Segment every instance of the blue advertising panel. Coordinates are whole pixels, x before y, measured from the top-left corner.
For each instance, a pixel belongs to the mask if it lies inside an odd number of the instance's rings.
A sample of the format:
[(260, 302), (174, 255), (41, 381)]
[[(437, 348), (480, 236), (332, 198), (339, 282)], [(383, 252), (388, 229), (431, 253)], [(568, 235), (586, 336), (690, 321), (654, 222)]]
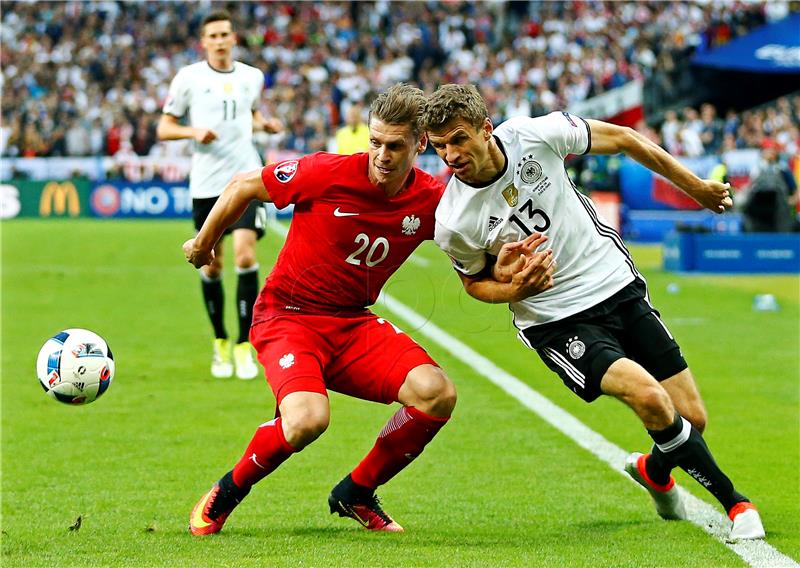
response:
[(664, 269), (670, 271), (716, 273), (800, 273), (800, 234), (750, 234), (732, 235), (673, 232), (666, 237), (663, 248)]
[(793, 13), (782, 20), (759, 28), (720, 47), (699, 53), (691, 60), (696, 64), (726, 69), (755, 72), (800, 74), (800, 13)]
[(92, 215), (96, 217), (112, 218), (191, 218), (192, 203), (187, 183), (169, 183), (157, 181), (143, 182), (129, 182), (122, 180), (111, 180), (95, 184), (92, 190), (89, 201)]

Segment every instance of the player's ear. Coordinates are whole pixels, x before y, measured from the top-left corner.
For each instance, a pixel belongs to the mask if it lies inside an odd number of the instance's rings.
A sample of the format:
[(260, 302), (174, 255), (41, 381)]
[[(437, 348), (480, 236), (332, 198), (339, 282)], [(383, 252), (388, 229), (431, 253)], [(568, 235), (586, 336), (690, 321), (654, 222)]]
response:
[(493, 131), (493, 126), (490, 118), (487, 117), (482, 126), (482, 130), (483, 138), (486, 142), (491, 138)]
[(428, 141), (428, 137), (427, 132), (423, 132), (420, 137), (417, 152), (420, 154), (424, 153), (427, 147)]

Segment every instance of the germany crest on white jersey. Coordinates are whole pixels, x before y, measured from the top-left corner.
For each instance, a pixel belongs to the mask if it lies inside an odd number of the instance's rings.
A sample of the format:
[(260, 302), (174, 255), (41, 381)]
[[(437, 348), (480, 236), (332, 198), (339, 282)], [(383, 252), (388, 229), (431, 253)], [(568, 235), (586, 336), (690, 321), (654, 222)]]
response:
[(565, 112), (554, 112), (538, 118), (521, 117), (508, 120), (494, 130), (494, 135), (506, 158), (506, 167), (494, 182), (480, 187), (471, 186), (452, 176), (436, 211), (435, 241), (450, 257), (456, 269), (467, 276), (477, 275), (486, 267), (489, 255), (496, 258), (503, 244), (520, 240), (536, 231), (548, 235), (548, 240), (544, 246), (552, 249), (556, 264), (553, 288), (511, 305), (515, 326), (521, 329), (562, 319), (602, 302), (631, 282), (638, 273), (618, 233), (600, 218), (591, 201), (577, 190), (566, 172), (564, 160), (568, 154), (584, 154), (590, 150), (591, 136), (589, 125), (582, 119)]
[(190, 126), (214, 130), (218, 138), (207, 145), (195, 143), (190, 176), (190, 193), (193, 198), (205, 198), (218, 196), (236, 173), (254, 170), (263, 165), (252, 140), (253, 130), (252, 114), (257, 108), (264, 81), (263, 73), (255, 68), (237, 61), (231, 71), (224, 72), (213, 69), (206, 60), (181, 68), (171, 83), (168, 96), (162, 112), (181, 118), (187, 113)]

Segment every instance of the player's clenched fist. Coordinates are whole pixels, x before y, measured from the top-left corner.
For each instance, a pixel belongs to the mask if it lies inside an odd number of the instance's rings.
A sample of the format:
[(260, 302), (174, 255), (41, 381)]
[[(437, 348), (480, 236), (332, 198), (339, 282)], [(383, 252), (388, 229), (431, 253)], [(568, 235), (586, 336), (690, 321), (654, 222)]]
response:
[(690, 195), (705, 208), (717, 213), (722, 213), (726, 210), (731, 208), (733, 204), (730, 192), (730, 184), (721, 182), (714, 180), (702, 180), (702, 184), (699, 190), (692, 191)]
[(195, 248), (195, 239), (193, 238), (186, 241), (183, 245), (183, 250), (186, 260), (192, 264), (197, 268), (210, 264), (215, 259), (215, 254), (213, 249), (205, 251)]
[(217, 139), (216, 133), (212, 129), (196, 128), (195, 131), (194, 138), (198, 143), (206, 145)]
[(534, 233), (523, 240), (504, 244), (501, 248), (493, 269), (493, 278), (499, 282), (510, 282), (513, 274), (522, 270), (525, 266), (526, 261), (525, 256), (535, 254), (537, 248), (547, 240), (546, 236), (540, 233)]
[(544, 291), (552, 287), (554, 283), (553, 275), (556, 268), (556, 263), (554, 259), (552, 250), (548, 250), (524, 255), (521, 269), (513, 273), (510, 285), (514, 291), (512, 301), (519, 301)]

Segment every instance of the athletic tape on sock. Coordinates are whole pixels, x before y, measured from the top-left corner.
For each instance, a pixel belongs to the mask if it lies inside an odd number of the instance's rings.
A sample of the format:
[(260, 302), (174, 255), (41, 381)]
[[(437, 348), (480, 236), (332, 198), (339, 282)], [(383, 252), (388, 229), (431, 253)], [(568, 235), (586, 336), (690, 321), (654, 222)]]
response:
[(237, 266), (235, 269), (237, 274), (242, 275), (242, 274), (246, 274), (258, 271), (260, 267), (258, 263), (256, 263), (250, 267), (246, 267), (242, 268)]
[(206, 282), (212, 283), (213, 282), (218, 282), (222, 280), (222, 275), (221, 271), (220, 274), (216, 277), (211, 277), (205, 274), (201, 267), (197, 269), (200, 276), (203, 281)]
[(687, 420), (680, 418), (682, 421), (682, 427), (680, 433), (673, 439), (665, 443), (656, 445), (662, 452), (667, 453), (673, 451), (682, 445), (689, 439), (691, 432), (691, 423)]

